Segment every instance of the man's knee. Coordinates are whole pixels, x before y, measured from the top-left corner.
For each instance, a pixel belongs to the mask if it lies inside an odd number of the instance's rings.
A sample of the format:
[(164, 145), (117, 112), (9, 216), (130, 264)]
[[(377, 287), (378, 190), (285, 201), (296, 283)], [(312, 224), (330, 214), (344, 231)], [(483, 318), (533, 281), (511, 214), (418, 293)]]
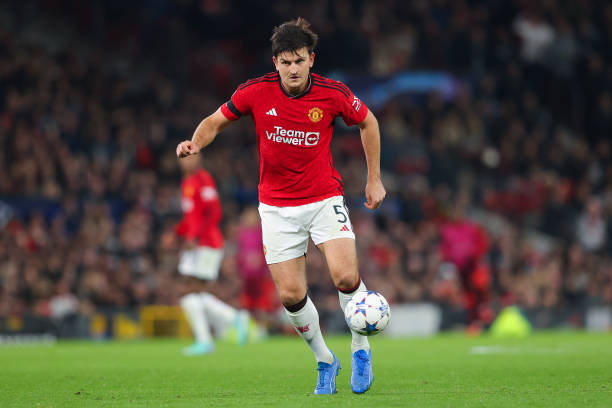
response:
[(270, 272), (274, 281), (281, 303), (285, 306), (291, 306), (296, 304), (301, 301), (305, 297), (307, 289), (305, 270), (305, 258), (302, 257), (276, 264), (269, 264)]
[(281, 302), (285, 307), (294, 305), (302, 301), (306, 295), (306, 291), (299, 285), (286, 285), (286, 287), (278, 288), (278, 292)]
[(359, 276), (357, 264), (357, 261), (351, 257), (344, 257), (343, 261), (333, 261), (328, 263), (330, 275), (336, 287), (342, 290), (348, 290), (359, 284)]
[(356, 270), (343, 270), (341, 271), (337, 271), (334, 273), (332, 273), (334, 280), (335, 285), (338, 289), (346, 291), (359, 286), (359, 276)]

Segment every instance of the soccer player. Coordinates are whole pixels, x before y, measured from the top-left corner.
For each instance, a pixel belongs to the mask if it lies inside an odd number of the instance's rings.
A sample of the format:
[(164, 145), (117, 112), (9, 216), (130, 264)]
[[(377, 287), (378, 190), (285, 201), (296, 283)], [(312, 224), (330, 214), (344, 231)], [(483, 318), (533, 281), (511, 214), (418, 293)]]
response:
[[(340, 304), (343, 310), (354, 293), (367, 289), (358, 274), (355, 238), (344, 200), (341, 177), (334, 167), (330, 150), (334, 120), (340, 116), (347, 125), (359, 126), (369, 174), (365, 188), (366, 207), (373, 210), (380, 206), (386, 193), (380, 177), (380, 136), (377, 120), (364, 104), (343, 83), (309, 72), (314, 63), (317, 35), (310, 30), (308, 21), (299, 18), (276, 27), (271, 38), (273, 62), (277, 71), (248, 81), (239, 86), (229, 101), (199, 124), (190, 141), (183, 141), (177, 146), (176, 153), (180, 157), (193, 155), (212, 142), (216, 135), (241, 116), (250, 115), (254, 123), (258, 141), (260, 168), (259, 195), (264, 253), (281, 301), (295, 329), (312, 350), (317, 361), (318, 379), (314, 394), (336, 393), (336, 377), (340, 368), (339, 360), (327, 347), (320, 330), (318, 312), (307, 294), (305, 256), (309, 237), (325, 255), (331, 277), (339, 292)], [(367, 337), (352, 332), (352, 364), (351, 387), (354, 393), (363, 393), (370, 388), (373, 378), (370, 346)]]
[(185, 239), (185, 247), (180, 256), (178, 269), (184, 280), (182, 297), (180, 303), (194, 334), (195, 342), (184, 350), (185, 355), (200, 355), (214, 352), (214, 344), (210, 328), (211, 324), (220, 333), (233, 325), (236, 329), (238, 344), (246, 343), (249, 314), (245, 311), (239, 311), (223, 302), (207, 291), (207, 283), (217, 279), (222, 258), (224, 241), (220, 227), (222, 212), (216, 185), (212, 177), (201, 165), (199, 156), (190, 156), (179, 161), (184, 178), (181, 186), (183, 217), (176, 229), (177, 234)]

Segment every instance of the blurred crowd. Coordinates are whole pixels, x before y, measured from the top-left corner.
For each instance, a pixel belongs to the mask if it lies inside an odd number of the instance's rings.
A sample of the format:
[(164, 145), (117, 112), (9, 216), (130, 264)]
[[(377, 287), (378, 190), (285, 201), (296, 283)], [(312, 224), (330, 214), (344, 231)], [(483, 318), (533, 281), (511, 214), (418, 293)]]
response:
[[(365, 164), (358, 132), (338, 126), (332, 146), (336, 166), (343, 178), (357, 240), (361, 274), (369, 287), (381, 291), (391, 303), (433, 301), (442, 307), (444, 328), (466, 325), (486, 328), (504, 305), (519, 304), (537, 327), (582, 326), (586, 307), (612, 303), (612, 5), (596, 0), (564, 2), (433, 0), (238, 2), (219, 0), (144, 1), (137, 4), (115, 1), (92, 1), (75, 8), (67, 1), (23, 1), (0, 7), (0, 317), (29, 314), (59, 318), (72, 313), (90, 314), (99, 309), (177, 303), (176, 266), (181, 243), (173, 231), (180, 214), (180, 175), (174, 150), (176, 142), (190, 137), (198, 122), (228, 99), (238, 83), (273, 70), (268, 40), (273, 26), (299, 15), (309, 20), (320, 37), (314, 71), (325, 75), (334, 70), (366, 77), (388, 77), (407, 70), (449, 71), (458, 81), (453, 97), (436, 93), (399, 95), (375, 110), (381, 127), (383, 180), (389, 192), (383, 207), (373, 214), (363, 207)], [(257, 203), (258, 167), (255, 136), (250, 120), (241, 120), (223, 132), (203, 154), (204, 164), (217, 181), (223, 204), (226, 253), (216, 294), (238, 307), (245, 284), (240, 238), (256, 229), (251, 210)], [(329, 328), (337, 324), (338, 298), (319, 250), (311, 246), (307, 258), (310, 289)]]

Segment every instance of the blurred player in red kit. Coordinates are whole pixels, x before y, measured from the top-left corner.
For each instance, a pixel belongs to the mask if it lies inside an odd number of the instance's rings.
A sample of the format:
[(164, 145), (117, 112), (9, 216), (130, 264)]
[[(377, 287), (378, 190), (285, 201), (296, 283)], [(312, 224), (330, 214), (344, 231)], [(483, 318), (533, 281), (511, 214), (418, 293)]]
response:
[(184, 177), (181, 186), (183, 217), (176, 229), (178, 235), (184, 238), (184, 249), (180, 256), (178, 269), (184, 280), (184, 292), (180, 303), (194, 334), (195, 342), (184, 350), (184, 354), (191, 355), (207, 354), (214, 351), (214, 344), (211, 332), (211, 325), (218, 332), (223, 332), (232, 325), (237, 329), (238, 343), (245, 343), (249, 317), (247, 312), (237, 310), (207, 292), (207, 283), (217, 279), (222, 258), (224, 241), (220, 227), (222, 216), (221, 206), (215, 182), (209, 173), (202, 167), (199, 156), (192, 156), (179, 161)]
[[(380, 134), (377, 120), (365, 104), (342, 83), (310, 72), (315, 60), (314, 50), (318, 36), (309, 29), (309, 23), (300, 18), (282, 24), (274, 29), (272, 37), (272, 58), (276, 71), (248, 81), (239, 86), (229, 101), (200, 123), (190, 141), (183, 141), (177, 146), (176, 153), (180, 157), (196, 154), (214, 140), (217, 134), (242, 116), (252, 116), (257, 136), (260, 167), (259, 194), (259, 212), (262, 224), (263, 250), (280, 299), (291, 323), (313, 352), (317, 362), (318, 378), (314, 394), (332, 394), (336, 392), (336, 377), (341, 367), (338, 359), (328, 348), (320, 331), (318, 311), (307, 294), (305, 256), (309, 239), (323, 252), (333, 281), (338, 290), (342, 310), (354, 294), (367, 289), (358, 274), (355, 237), (345, 204), (341, 177), (334, 167), (330, 147), (335, 119), (341, 117), (348, 126), (359, 126), (369, 174), (365, 188), (366, 207), (373, 210), (380, 206), (386, 193), (380, 177)], [(352, 332), (351, 389), (356, 393), (363, 393), (370, 388), (373, 378), (371, 349), (367, 337)]]

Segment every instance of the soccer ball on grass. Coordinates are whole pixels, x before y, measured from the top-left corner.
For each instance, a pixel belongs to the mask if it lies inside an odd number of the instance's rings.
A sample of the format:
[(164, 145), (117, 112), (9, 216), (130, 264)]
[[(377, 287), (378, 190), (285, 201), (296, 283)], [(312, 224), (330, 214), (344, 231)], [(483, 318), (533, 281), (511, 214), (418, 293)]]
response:
[(385, 298), (378, 292), (369, 290), (356, 293), (347, 304), (345, 310), (345, 318), (349, 327), (356, 332), (363, 335), (370, 336), (377, 334), (384, 330), (388, 323), (390, 318), (390, 310), (389, 305)]

